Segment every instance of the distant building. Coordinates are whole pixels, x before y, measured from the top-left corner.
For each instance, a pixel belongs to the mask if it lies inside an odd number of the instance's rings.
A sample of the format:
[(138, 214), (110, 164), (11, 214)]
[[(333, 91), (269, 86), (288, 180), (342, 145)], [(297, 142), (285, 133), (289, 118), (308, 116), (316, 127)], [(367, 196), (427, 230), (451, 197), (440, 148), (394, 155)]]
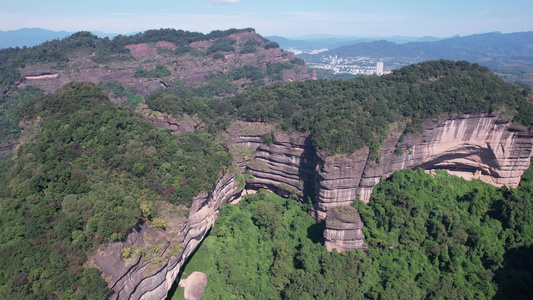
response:
[(384, 74), (383, 73), (384, 63), (381, 61), (380, 61), (376, 63), (376, 75), (380, 76)]

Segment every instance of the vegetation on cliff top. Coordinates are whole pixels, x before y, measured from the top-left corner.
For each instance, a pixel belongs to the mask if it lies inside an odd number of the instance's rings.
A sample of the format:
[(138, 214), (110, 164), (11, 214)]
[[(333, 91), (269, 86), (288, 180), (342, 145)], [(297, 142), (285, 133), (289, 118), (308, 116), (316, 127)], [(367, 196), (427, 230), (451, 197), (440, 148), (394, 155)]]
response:
[[(147, 102), (150, 108), (171, 113), (178, 116), (184, 113), (199, 115), (209, 127), (212, 132), (222, 129), (220, 124), (228, 124), (234, 118), (279, 123), (282, 130), (296, 130), (302, 132), (310, 132), (315, 146), (319, 150), (331, 153), (352, 153), (356, 150), (366, 146), (379, 150), (379, 143), (389, 135), (389, 124), (397, 122), (405, 125), (405, 133), (418, 131), (425, 120), (438, 118), (442, 114), (493, 112), (505, 113), (516, 122), (528, 127), (533, 127), (533, 108), (525, 97), (527, 90), (505, 83), (490, 72), (487, 68), (465, 62), (454, 62), (441, 60), (426, 62), (405, 67), (389, 75), (378, 77), (361, 77), (348, 80), (323, 80), (274, 84), (270, 86), (241, 93), (235, 97), (216, 101), (188, 97), (186, 93), (180, 93), (172, 89), (159, 91), (148, 97)], [(168, 101), (171, 97), (176, 100)]]
[(308, 214), (306, 205), (262, 191), (243, 200), (239, 204), (224, 207), (214, 227), (185, 268), (186, 275), (196, 271), (204, 272), (209, 278), (205, 294), (208, 299), (224, 299), (232, 297), (251, 299), (527, 299), (533, 285), (533, 241), (532, 168), (524, 174), (522, 182), (517, 189), (497, 188), (478, 180), (468, 181), (439, 170), (435, 177), (422, 171), (403, 170), (377, 185), (368, 206), (357, 199), (354, 204), (360, 212), (369, 249), (366, 253), (357, 250), (341, 253), (328, 253), (320, 242), (321, 229)]
[(90, 250), (109, 241), (122, 239), (142, 218), (140, 206), (155, 200), (165, 200), (171, 203), (188, 205), (193, 197), (203, 191), (210, 191), (222, 169), (230, 163), (231, 157), (206, 133), (191, 133), (175, 136), (159, 129), (130, 110), (113, 105), (103, 92), (90, 83), (81, 82), (67, 84), (57, 92), (25, 103), (20, 111), (20, 118), (34, 122), (24, 134), (29, 141), (19, 145), (15, 159), (16, 165), (1, 181), (0, 209), (0, 299), (23, 297), (34, 299), (56, 298), (103, 299), (108, 292), (106, 285), (95, 270), (82, 268)]

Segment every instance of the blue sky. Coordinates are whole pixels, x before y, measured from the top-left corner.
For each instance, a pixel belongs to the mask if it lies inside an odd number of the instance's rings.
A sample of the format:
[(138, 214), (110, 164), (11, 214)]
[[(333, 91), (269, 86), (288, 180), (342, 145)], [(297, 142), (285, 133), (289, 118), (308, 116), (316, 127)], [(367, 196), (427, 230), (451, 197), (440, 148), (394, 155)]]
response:
[(349, 36), (425, 36), (448, 37), (456, 34), (463, 35), (499, 31), (506, 33), (533, 30), (533, 0), (527, 0), (368, 0), (189, 0), (155, 0), (151, 1), (123, 0), (28, 0), (22, 1), (0, 0), (0, 30), (12, 30), (35, 27), (58, 31), (78, 31), (82, 30), (99, 31), (110, 33), (131, 33), (149, 29), (172, 28), (204, 32), (220, 29), (254, 27), (259, 34), (295, 37), (313, 34), (331, 34)]

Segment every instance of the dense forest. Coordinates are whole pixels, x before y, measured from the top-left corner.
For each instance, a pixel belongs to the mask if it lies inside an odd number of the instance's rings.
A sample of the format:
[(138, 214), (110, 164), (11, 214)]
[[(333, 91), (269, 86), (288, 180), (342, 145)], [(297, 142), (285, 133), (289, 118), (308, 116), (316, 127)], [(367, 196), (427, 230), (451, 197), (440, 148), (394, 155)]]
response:
[(264, 121), (278, 123), (283, 130), (294, 130), (311, 133), (314, 146), (319, 150), (331, 153), (351, 153), (365, 146), (379, 149), (379, 142), (389, 134), (389, 124), (397, 122), (405, 127), (405, 133), (415, 132), (421, 129), (423, 121), (436, 118), (443, 114), (489, 112), (498, 112), (514, 118), (514, 122), (529, 127), (533, 126), (533, 109), (526, 97), (528, 90), (505, 83), (490, 72), (487, 68), (465, 62), (454, 62), (441, 60), (426, 62), (402, 68), (389, 75), (378, 77), (361, 77), (348, 80), (325, 80), (285, 83), (280, 83), (242, 93), (234, 97), (221, 100), (208, 100), (188, 95), (194, 95), (193, 90), (182, 86), (158, 91), (147, 97), (147, 103), (150, 108), (180, 116), (184, 114), (198, 114), (208, 126), (211, 132), (215, 133), (236, 118), (254, 121)]
[(103, 299), (109, 291), (96, 269), (82, 267), (90, 252), (102, 244), (123, 238), (131, 228), (141, 222), (150, 222), (141, 209), (143, 204), (149, 206), (156, 200), (163, 200), (175, 204), (189, 205), (193, 196), (211, 189), (221, 170), (229, 165), (231, 158), (209, 134), (200, 132), (184, 134), (177, 137), (158, 129), (131, 110), (110, 103), (106, 94), (91, 83), (72, 83), (65, 86), (56, 93), (26, 102), (19, 111), (19, 119), (33, 121), (33, 126), (26, 128), (25, 136), (28, 140), (17, 148), (13, 169), (2, 176), (0, 200), (0, 298), (35, 299), (60, 298)]
[[(404, 170), (377, 185), (368, 206), (357, 199), (353, 204), (360, 212), (369, 249), (366, 253), (359, 250), (328, 253), (321, 243), (321, 224), (316, 224), (308, 214), (310, 206), (263, 191), (249, 196), (237, 204), (224, 207), (214, 227), (185, 268), (183, 278), (195, 271), (204, 272), (208, 278), (205, 299), (243, 298), (248, 299), (487, 299), (527, 299), (533, 291), (533, 206), (532, 202), (533, 172), (531, 167), (524, 175), (518, 189), (496, 188), (479, 180), (467, 181), (439, 170), (434, 177), (422, 171)], [(184, 290), (177, 289), (172, 299), (180, 299)]]

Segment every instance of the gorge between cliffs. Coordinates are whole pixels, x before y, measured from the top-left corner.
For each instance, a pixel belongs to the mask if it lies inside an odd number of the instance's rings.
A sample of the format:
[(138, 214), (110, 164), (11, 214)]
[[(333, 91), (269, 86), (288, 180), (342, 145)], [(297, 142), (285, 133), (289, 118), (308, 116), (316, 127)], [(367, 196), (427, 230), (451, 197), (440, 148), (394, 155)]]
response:
[[(395, 172), (406, 168), (443, 169), (468, 179), (477, 178), (496, 186), (517, 187), (523, 172), (528, 168), (533, 149), (533, 133), (528, 130), (512, 125), (510, 119), (495, 113), (449, 115), (424, 123), (422, 132), (406, 135), (392, 131), (382, 144), (377, 161), (369, 153), (368, 147), (347, 155), (330, 155), (314, 150), (309, 134), (280, 131), (267, 123), (238, 121), (232, 123), (222, 135), (222, 142), (230, 151), (238, 168), (223, 173), (211, 192), (198, 195), (194, 199), (182, 228), (176, 228), (182, 248), (178, 256), (170, 256), (170, 248), (160, 254), (164, 259), (159, 265), (139, 259), (131, 264), (126, 264), (120, 252), (123, 248), (150, 243), (148, 236), (158, 236), (157, 232), (144, 225), (131, 232), (125, 241), (110, 243), (98, 252), (93, 261), (102, 271), (110, 286), (114, 290), (113, 299), (164, 299), (184, 265), (214, 224), (219, 214), (218, 210), (223, 205), (237, 201), (245, 194), (264, 188), (284, 196), (294, 194), (303, 200), (311, 198), (314, 204), (313, 215), (318, 222), (325, 221), (324, 240), (326, 249), (342, 251), (365, 248), (364, 236), (361, 231), (362, 223), (358, 218), (347, 219), (341, 217), (335, 208), (349, 206), (356, 198), (368, 203), (374, 186)], [(157, 127), (177, 129), (189, 127), (166, 117), (151, 120)], [(264, 135), (272, 134), (271, 142), (264, 143)]]

